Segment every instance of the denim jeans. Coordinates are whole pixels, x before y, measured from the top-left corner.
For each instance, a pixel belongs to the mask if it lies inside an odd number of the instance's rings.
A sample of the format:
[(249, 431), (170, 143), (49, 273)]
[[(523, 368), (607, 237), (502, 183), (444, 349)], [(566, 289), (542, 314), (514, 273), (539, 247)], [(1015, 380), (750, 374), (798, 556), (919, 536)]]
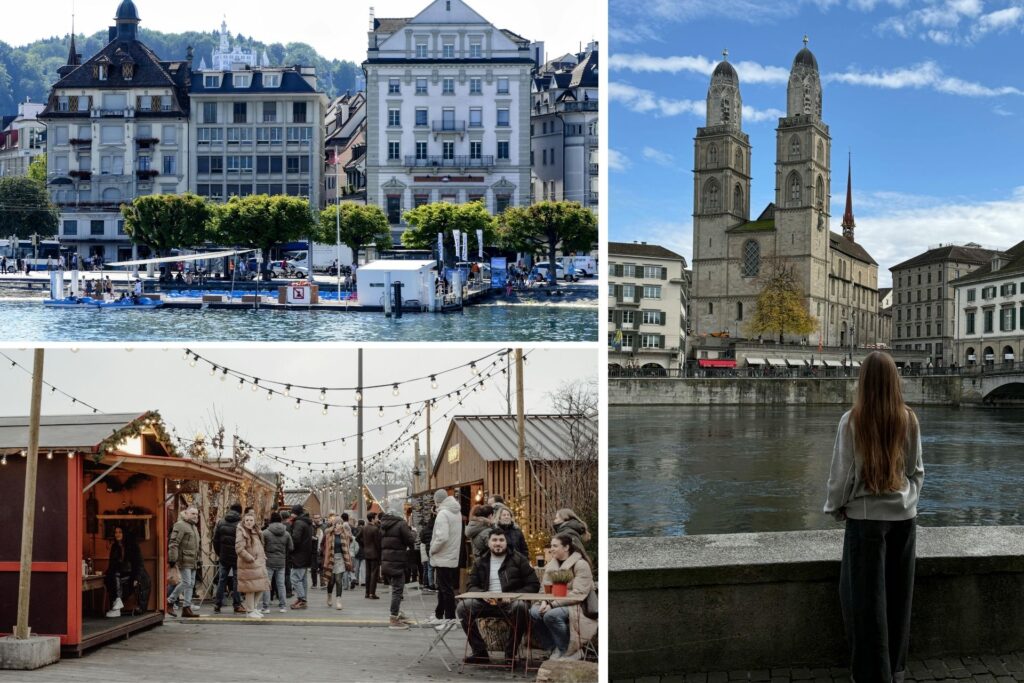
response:
[[(272, 569), (268, 567), (267, 572), (271, 586), (276, 586), (276, 590), (280, 608), (286, 608), (285, 569), (283, 568)], [(272, 591), (268, 590), (263, 593), (262, 602), (262, 606), (264, 610), (268, 609)]]
[(296, 568), (294, 566), (291, 570), (291, 582), (294, 593), (297, 599), (302, 601), (306, 601), (307, 595), (307, 588), (308, 568)]
[(168, 604), (173, 606), (179, 595), (186, 607), (191, 607), (192, 600), (195, 581), (196, 569), (180, 568), (181, 581), (175, 586), (167, 600)]
[(353, 561), (354, 565), (354, 569), (352, 573), (352, 577), (354, 581), (358, 584), (360, 582), (360, 578), (363, 561), (361, 558), (355, 558)]
[(545, 649), (555, 649), (564, 655), (569, 646), (570, 639), (569, 616), (569, 609), (565, 607), (556, 607), (550, 609), (542, 615), (539, 611), (539, 607), (535, 606), (530, 609), (530, 616), (533, 621), (533, 631)]
[(421, 577), (422, 575), (421, 586), (433, 586), (433, 569), (429, 562), (424, 562), (422, 565)]
[(240, 606), (243, 600), (237, 590), (237, 576), (234, 566), (220, 564), (219, 569), (219, 578), (216, 591), (216, 595), (215, 606), (222, 606), (224, 601), (224, 596), (226, 589), (226, 584), (229, 573), (235, 575), (235, 580), (234, 587), (232, 591), (232, 601), (235, 606)]
[(403, 569), (395, 573), (385, 573), (384, 576), (390, 581), (391, 597), (390, 612), (391, 616), (397, 616), (400, 611), (400, 606), (403, 599), (403, 595), (405, 582), (405, 573)]

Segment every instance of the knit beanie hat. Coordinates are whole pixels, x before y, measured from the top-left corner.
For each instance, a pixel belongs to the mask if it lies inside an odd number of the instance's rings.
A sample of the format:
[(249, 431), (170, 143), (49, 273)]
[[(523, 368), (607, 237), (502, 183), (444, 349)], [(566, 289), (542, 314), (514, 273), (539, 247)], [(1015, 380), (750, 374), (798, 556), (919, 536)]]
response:
[(447, 491), (443, 489), (438, 489), (434, 494), (434, 501), (435, 505), (440, 505), (448, 496)]

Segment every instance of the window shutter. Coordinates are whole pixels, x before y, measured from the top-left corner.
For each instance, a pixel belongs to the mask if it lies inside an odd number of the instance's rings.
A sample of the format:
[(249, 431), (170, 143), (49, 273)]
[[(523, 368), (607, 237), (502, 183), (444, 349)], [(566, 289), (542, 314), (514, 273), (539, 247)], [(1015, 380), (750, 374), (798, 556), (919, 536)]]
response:
[(668, 279), (667, 272), (668, 269), (666, 267), (662, 267), (661, 270), (660, 279), (662, 280), (666, 280)]
[(666, 348), (665, 343), (665, 335), (657, 335), (659, 341), (658, 342), (658, 348), (662, 349)]
[(614, 273), (616, 277), (623, 277), (623, 268), (622, 264), (615, 264), (614, 267)]
[(617, 302), (621, 303), (623, 299), (622, 285), (614, 285), (615, 297)]
[(634, 287), (634, 302), (640, 302), (642, 297), (643, 289), (639, 284)]
[(621, 310), (613, 310), (613, 315), (614, 317), (613, 322), (617, 327), (621, 328), (623, 315)]
[(660, 320), (659, 325), (664, 326), (666, 323), (667, 313), (663, 311), (661, 312), (660, 313)]

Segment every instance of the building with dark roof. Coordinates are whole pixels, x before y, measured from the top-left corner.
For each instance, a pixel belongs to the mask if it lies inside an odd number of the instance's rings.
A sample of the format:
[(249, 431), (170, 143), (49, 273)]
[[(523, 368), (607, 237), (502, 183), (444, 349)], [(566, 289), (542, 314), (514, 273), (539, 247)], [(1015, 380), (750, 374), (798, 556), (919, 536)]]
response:
[(533, 77), (531, 93), (531, 139), (532, 201), (575, 201), (597, 212), (599, 195), (599, 138), (598, 134), (599, 98), (598, 82), (599, 52), (597, 42), (591, 42), (586, 51), (547, 62)]
[(23, 176), (27, 174), (29, 166), (37, 157), (46, 153), (46, 126), (36, 118), (44, 108), (44, 104), (27, 101), (18, 105), (18, 115), (4, 115), (0, 127), (0, 177)]
[(950, 283), (955, 304), (955, 361), (961, 365), (1018, 365), (1024, 357), (1024, 242), (1020, 242), (1004, 252), (994, 250), (986, 262)]
[(147, 250), (133, 246), (125, 233), (119, 207), (140, 195), (183, 192), (187, 190), (188, 96), (192, 54), (178, 61), (164, 61), (138, 39), (139, 12), (132, 0), (123, 0), (116, 9), (115, 26), (110, 27), (106, 46), (83, 62), (71, 37), (67, 63), (58, 70), (59, 80), (53, 85), (44, 110), (38, 117), (48, 125), (48, 183), (51, 195), (61, 212), (59, 238), (83, 257), (97, 257), (106, 261), (127, 259)]
[[(325, 205), (331, 205), (340, 202), (366, 204), (366, 98), (363, 92), (340, 95), (329, 105), (325, 118)], [(351, 262), (351, 253), (348, 260), (343, 260), (343, 264)]]
[(535, 65), (528, 40), (510, 32), (500, 30), (462, 0), (434, 0), (414, 17), (398, 19), (372, 18), (367, 57), (363, 64), (367, 86), (367, 203), (381, 207), (388, 217), (396, 244), (405, 228), (402, 217), (406, 211), (426, 203), (482, 201), (493, 215), (510, 206), (528, 206), (530, 198), (529, 78)]
[(739, 76), (728, 60), (728, 51), (713, 71), (707, 94), (706, 126), (698, 128), (694, 144), (693, 282), (691, 328), (700, 345), (703, 340), (733, 338), (762, 336), (750, 328), (767, 274), (784, 267), (793, 271), (807, 312), (816, 320), (816, 329), (805, 335), (788, 335), (786, 341), (825, 347), (873, 346), (888, 340), (881, 337), (878, 295), (878, 264), (856, 239), (852, 200), (852, 173), (849, 166), (845, 208), (841, 233), (831, 230), (831, 137), (822, 115), (822, 89), (818, 64), (806, 42), (794, 58), (787, 90), (787, 109), (777, 126), (775, 200), (751, 221), (751, 145), (742, 125), (743, 111)]
[(890, 268), (893, 283), (892, 300), (892, 331), (891, 344), (894, 349), (924, 351), (928, 358), (922, 362), (941, 367), (950, 365), (957, 358), (954, 346), (958, 308), (955, 301), (954, 281), (987, 266), (998, 252), (973, 243), (963, 245), (947, 244), (935, 246)]
[(664, 247), (643, 242), (623, 243), (610, 241), (608, 248), (609, 369), (613, 372), (636, 369), (657, 373), (682, 366), (686, 353), (686, 318), (690, 281), (684, 257)]

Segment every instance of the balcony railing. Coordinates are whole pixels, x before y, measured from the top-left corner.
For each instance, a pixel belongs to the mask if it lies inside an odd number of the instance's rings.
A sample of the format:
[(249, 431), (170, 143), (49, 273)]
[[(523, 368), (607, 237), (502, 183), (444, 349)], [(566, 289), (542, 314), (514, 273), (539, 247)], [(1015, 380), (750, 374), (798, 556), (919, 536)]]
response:
[(161, 141), (157, 138), (153, 137), (140, 137), (135, 140), (136, 144), (142, 147), (149, 147), (157, 144)]
[(558, 105), (562, 107), (565, 112), (594, 112), (598, 111), (598, 101), (594, 100), (587, 100), (589, 101), (569, 102), (564, 102)]
[(136, 176), (141, 180), (149, 180), (159, 175), (159, 171), (155, 169), (137, 169), (136, 172)]
[(79, 180), (86, 181), (91, 179), (92, 172), (87, 170), (73, 170), (68, 173), (68, 175)]
[(71, 138), (68, 143), (73, 146), (80, 146), (91, 145), (93, 139), (89, 138)]
[(422, 158), (418, 158), (414, 156), (405, 156), (405, 166), (413, 168), (488, 168), (494, 165), (494, 156), (490, 155), (482, 156), (475, 158), (469, 156), (461, 155), (448, 158), (441, 156), (429, 156)]
[(445, 120), (441, 121), (432, 121), (432, 129), (434, 133), (439, 133), (443, 132), (448, 133), (464, 133), (466, 130), (466, 120)]

